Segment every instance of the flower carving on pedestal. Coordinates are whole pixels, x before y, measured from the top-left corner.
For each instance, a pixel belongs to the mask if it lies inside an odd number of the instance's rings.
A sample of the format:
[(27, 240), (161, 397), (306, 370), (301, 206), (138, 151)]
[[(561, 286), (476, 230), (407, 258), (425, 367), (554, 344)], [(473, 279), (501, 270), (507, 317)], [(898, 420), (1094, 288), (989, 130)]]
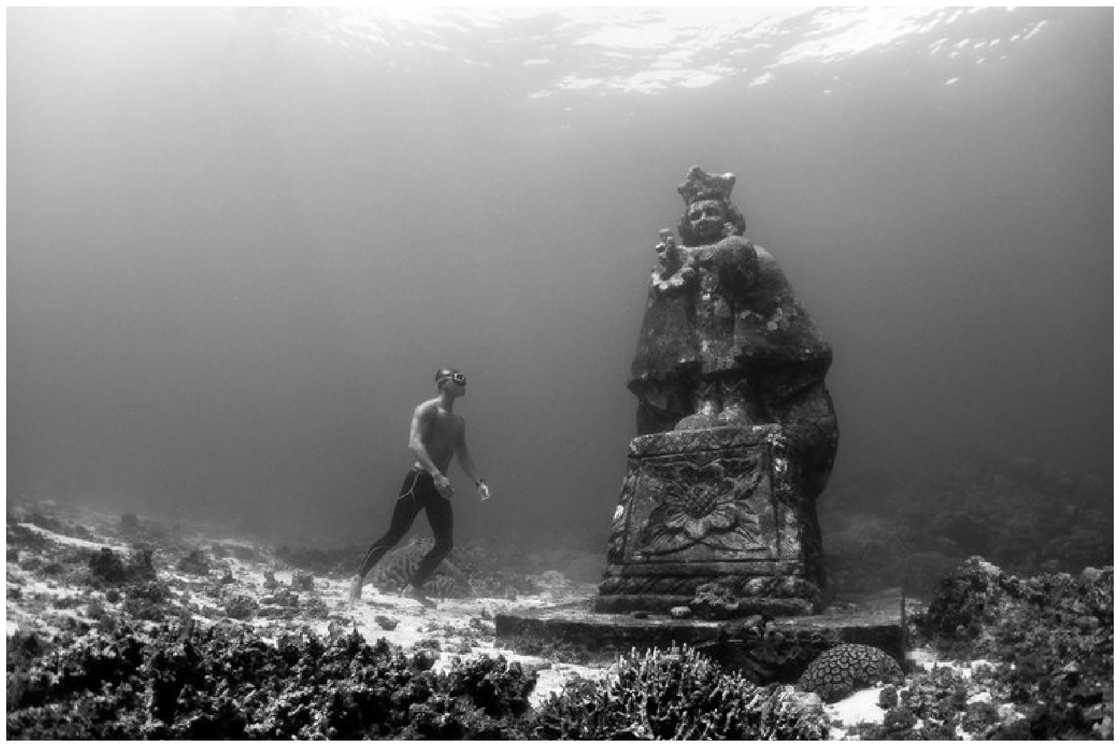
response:
[(702, 466), (675, 463), (673, 473), (658, 481), (659, 505), (651, 511), (647, 522), (641, 533), (641, 552), (658, 555), (680, 551), (699, 544), (718, 551), (734, 551), (760, 543), (760, 528), (758, 515), (746, 504), (763, 477), (755, 461), (747, 465), (735, 464), (731, 475), (724, 462), (717, 460)]

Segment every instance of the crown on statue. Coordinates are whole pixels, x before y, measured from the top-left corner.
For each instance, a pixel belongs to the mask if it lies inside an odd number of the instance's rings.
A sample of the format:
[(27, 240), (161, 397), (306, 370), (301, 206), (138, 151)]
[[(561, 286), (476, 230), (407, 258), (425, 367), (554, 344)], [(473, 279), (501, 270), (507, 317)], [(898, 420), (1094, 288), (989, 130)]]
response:
[(726, 202), (730, 201), (730, 197), (736, 178), (734, 174), (727, 172), (720, 174), (711, 174), (695, 165), (690, 168), (685, 181), (680, 184), (677, 189), (687, 205), (699, 199), (712, 198), (720, 198)]

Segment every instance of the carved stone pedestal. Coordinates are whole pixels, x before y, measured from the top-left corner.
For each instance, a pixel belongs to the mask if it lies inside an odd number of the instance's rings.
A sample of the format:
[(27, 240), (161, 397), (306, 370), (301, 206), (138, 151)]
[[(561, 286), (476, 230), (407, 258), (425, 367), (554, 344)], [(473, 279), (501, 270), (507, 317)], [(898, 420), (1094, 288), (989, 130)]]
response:
[(821, 570), (819, 529), (813, 500), (799, 493), (799, 466), (791, 460), (779, 424), (652, 433), (630, 441), (627, 472), (613, 522), (604, 577), (594, 608), (598, 612), (666, 611), (675, 606), (690, 605), (695, 616), (723, 618), (762, 613), (776, 616), (809, 614), (820, 607)]

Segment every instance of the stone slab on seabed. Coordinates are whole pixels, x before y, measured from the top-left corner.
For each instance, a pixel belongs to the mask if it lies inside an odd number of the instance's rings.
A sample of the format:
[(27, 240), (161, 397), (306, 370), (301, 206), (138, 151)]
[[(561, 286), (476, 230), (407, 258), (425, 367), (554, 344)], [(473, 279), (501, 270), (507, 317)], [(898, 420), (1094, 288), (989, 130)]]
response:
[[(698, 646), (728, 639), (738, 641), (743, 633), (743, 619), (716, 621), (673, 618), (667, 615), (652, 614), (640, 619), (628, 614), (597, 613), (592, 611), (593, 597), (573, 603), (533, 609), (515, 609), (494, 618), (498, 637), (522, 636), (547, 641), (574, 644), (593, 650), (627, 650), (631, 648), (668, 647), (674, 643)], [(860, 643), (877, 646), (902, 662), (906, 647), (902, 597), (898, 588), (872, 594), (840, 596), (818, 615), (773, 618), (774, 629), (781, 632), (790, 643), (803, 646), (810, 641), (822, 650), (838, 643)], [(712, 648), (708, 651), (718, 660), (725, 658), (718, 649)], [(748, 639), (737, 645), (751, 645)]]

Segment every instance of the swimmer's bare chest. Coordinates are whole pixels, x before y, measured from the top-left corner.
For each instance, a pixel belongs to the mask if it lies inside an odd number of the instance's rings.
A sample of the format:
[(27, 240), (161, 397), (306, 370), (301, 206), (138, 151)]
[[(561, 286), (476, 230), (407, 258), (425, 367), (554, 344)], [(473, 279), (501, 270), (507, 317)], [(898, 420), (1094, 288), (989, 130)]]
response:
[(425, 409), (420, 419), (420, 432), (421, 440), (429, 456), (440, 471), (445, 473), (455, 452), (455, 447), (459, 440), (463, 425), (462, 417), (441, 409), (437, 406)]

